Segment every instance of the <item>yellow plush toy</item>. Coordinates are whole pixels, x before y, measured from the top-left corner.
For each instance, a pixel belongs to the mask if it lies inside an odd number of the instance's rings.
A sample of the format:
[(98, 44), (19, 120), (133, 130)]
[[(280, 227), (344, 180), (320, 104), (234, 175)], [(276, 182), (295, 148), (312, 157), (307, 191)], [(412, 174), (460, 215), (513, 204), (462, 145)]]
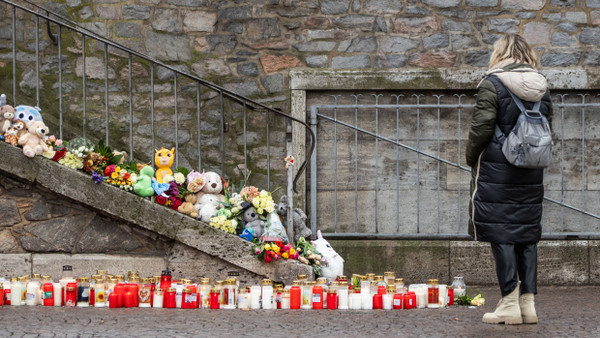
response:
[(170, 168), (173, 164), (174, 159), (175, 155), (174, 147), (170, 150), (163, 148), (159, 149), (161, 150), (156, 150), (155, 157), (155, 163), (158, 168), (156, 171), (156, 179), (158, 183), (163, 183), (164, 177), (168, 175), (172, 176), (173, 174)]

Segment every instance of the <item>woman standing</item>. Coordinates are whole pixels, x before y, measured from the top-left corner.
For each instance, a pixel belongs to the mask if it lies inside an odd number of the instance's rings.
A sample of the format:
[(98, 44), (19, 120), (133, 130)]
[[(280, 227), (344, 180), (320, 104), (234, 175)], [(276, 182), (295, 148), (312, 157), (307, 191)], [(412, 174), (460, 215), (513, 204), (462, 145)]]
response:
[(478, 97), (471, 122), (465, 160), (472, 169), (469, 233), (478, 241), (490, 242), (496, 265), (496, 270), (502, 297), (495, 311), (484, 315), (482, 322), (496, 324), (502, 323), (509, 324), (534, 323), (538, 321), (534, 305), (534, 296), (537, 292), (537, 245), (541, 236), (542, 203), (544, 194), (543, 169), (529, 169), (513, 166), (506, 159), (494, 134), (496, 124), (505, 135), (511, 130), (521, 112), (509, 92), (520, 98), (526, 108), (530, 110), (535, 102), (541, 101), (540, 112), (550, 120), (552, 109), (546, 79), (535, 70), (537, 63), (535, 53), (521, 35), (511, 34), (502, 37), (494, 43), (488, 72), (478, 86)]

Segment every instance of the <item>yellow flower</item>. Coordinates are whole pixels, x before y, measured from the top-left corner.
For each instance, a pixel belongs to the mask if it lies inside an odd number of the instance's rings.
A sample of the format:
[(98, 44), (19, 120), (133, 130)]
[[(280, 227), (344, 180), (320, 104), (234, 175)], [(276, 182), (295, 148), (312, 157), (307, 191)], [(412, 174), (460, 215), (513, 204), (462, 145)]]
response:
[(119, 173), (121, 169), (119, 166), (117, 166), (114, 171), (114, 172)]
[(289, 255), (294, 255), (296, 251), (294, 248), (290, 248), (289, 253)]
[(271, 250), (271, 245), (270, 244), (266, 244), (265, 246), (265, 250)]
[(288, 253), (286, 252), (285, 251), (282, 255), (283, 258), (288, 259), (289, 257)]
[(115, 179), (118, 178), (119, 174), (118, 176), (118, 172), (116, 172), (116, 170), (111, 174), (111, 178)]
[(280, 250), (280, 247), (274, 244), (272, 247), (272, 251), (277, 252), (281, 251)]

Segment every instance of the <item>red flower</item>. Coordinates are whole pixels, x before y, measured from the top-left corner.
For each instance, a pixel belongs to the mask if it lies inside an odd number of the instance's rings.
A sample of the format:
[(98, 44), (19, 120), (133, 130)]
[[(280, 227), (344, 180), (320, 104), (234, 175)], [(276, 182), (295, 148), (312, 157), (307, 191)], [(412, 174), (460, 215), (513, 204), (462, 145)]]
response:
[(131, 174), (127, 173), (123, 176), (124, 178), (125, 179), (130, 179), (130, 175)]
[(164, 196), (160, 195), (159, 195), (157, 196), (156, 196), (155, 200), (158, 204), (163, 205), (165, 204), (167, 200)]
[(183, 205), (182, 204), (182, 200), (181, 198), (172, 196), (168, 199), (171, 201), (170, 207), (174, 210), (178, 210), (179, 206)]
[(62, 148), (61, 150), (57, 150), (55, 153), (55, 154), (52, 159), (52, 160), (57, 162), (59, 160), (66, 155), (66, 148)]
[(271, 257), (269, 255), (265, 255), (264, 257), (264, 261), (267, 263), (269, 263), (273, 261)]
[(105, 168), (104, 172), (104, 176), (110, 176), (114, 171), (116, 166), (113, 164), (114, 165), (110, 165)]

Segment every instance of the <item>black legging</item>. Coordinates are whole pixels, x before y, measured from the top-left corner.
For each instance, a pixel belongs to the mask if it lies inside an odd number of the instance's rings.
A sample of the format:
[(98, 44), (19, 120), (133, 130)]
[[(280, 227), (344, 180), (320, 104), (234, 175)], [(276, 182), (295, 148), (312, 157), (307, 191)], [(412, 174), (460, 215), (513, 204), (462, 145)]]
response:
[(495, 259), (497, 276), (501, 291), (503, 297), (511, 293), (517, 286), (518, 281), (521, 280), (521, 294), (528, 293), (537, 293), (537, 244), (505, 244), (491, 243), (492, 251)]

